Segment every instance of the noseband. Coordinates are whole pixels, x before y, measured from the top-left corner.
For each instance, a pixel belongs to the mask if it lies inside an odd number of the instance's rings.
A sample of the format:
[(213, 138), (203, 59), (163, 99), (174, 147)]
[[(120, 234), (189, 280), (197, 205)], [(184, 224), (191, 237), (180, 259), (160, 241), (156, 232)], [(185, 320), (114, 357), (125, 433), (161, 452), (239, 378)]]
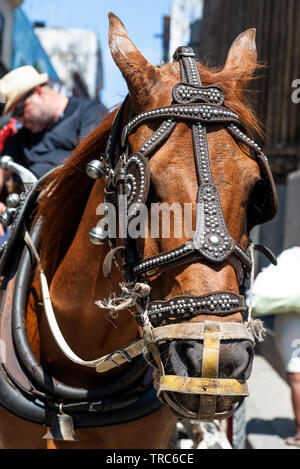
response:
[[(99, 171), (106, 173), (105, 202), (112, 202), (116, 205), (119, 197), (126, 194), (128, 198), (125, 217), (128, 221), (136, 215), (140, 204), (147, 202), (150, 183), (150, 172), (148, 160), (171, 135), (178, 122), (191, 123), (195, 165), (198, 183), (196, 225), (192, 240), (176, 248), (145, 259), (140, 258), (135, 241), (126, 233), (122, 246), (116, 247), (116, 239), (109, 238), (111, 249), (104, 263), (104, 275), (109, 276), (113, 258), (118, 251), (122, 252), (124, 277), (129, 286), (141, 282), (148, 283), (151, 277), (178, 266), (197, 261), (204, 261), (212, 265), (227, 264), (233, 266), (241, 290), (246, 279), (250, 276), (252, 265), (250, 254), (234, 241), (227, 228), (218, 191), (213, 180), (207, 140), (207, 124), (222, 124), (236, 140), (250, 148), (252, 158), (259, 163), (261, 172), (272, 183), (269, 192), (269, 205), (265, 207), (264, 221), (273, 218), (276, 212), (276, 197), (271, 173), (265, 156), (257, 144), (249, 138), (237, 114), (224, 106), (225, 96), (223, 90), (216, 86), (203, 87), (192, 48), (180, 46), (174, 54), (174, 60), (179, 61), (182, 81), (173, 88), (173, 103), (169, 106), (146, 111), (132, 118), (124, 128), (120, 139), (117, 129), (120, 124), (121, 112), (116, 118), (105, 154), (98, 164)], [(166, 301), (151, 301), (149, 297), (137, 300), (138, 321), (142, 328), (149, 358), (160, 371), (158, 394), (163, 401), (169, 404), (177, 415), (204, 420), (228, 417), (229, 413), (220, 414), (216, 412), (217, 396), (236, 396), (241, 403), (248, 394), (246, 383), (236, 379), (218, 379), (218, 369), (221, 340), (248, 340), (254, 344), (254, 339), (245, 324), (206, 321), (190, 325), (186, 323), (174, 324), (174, 319), (185, 321), (199, 315), (217, 314), (223, 317), (246, 310), (243, 296), (227, 291), (219, 291), (201, 296), (179, 296)], [(201, 378), (188, 378), (180, 376), (166, 376), (158, 349), (159, 345), (170, 340), (191, 338), (191, 333), (195, 340), (203, 340), (203, 361)], [(158, 128), (136, 153), (131, 153), (128, 137), (141, 125), (162, 119)], [(172, 399), (167, 392), (201, 394), (199, 412), (195, 414), (185, 410)], [(107, 239), (103, 224), (95, 228), (90, 235), (94, 244), (103, 244)], [(121, 147), (121, 157), (116, 161), (117, 141)]]

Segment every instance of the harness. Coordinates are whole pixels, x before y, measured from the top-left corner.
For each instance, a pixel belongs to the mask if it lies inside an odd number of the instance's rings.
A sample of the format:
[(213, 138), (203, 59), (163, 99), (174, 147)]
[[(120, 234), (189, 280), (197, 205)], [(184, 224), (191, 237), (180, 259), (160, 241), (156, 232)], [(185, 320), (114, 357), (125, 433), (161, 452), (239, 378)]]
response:
[(1, 157), (0, 165), (4, 169), (12, 169), (19, 175), (24, 183), (25, 191), (15, 198), (15, 206), (8, 207), (3, 220), (11, 220), (12, 224), (9, 238), (2, 248), (0, 256), (0, 276), (2, 277), (0, 307), (0, 405), (18, 417), (34, 423), (51, 427), (45, 438), (61, 440), (76, 440), (73, 428), (97, 428), (128, 423), (145, 417), (160, 409), (162, 405), (153, 386), (152, 367), (146, 363), (142, 355), (143, 346), (139, 342), (130, 347), (128, 355), (126, 351), (117, 351), (97, 361), (99, 372), (106, 372), (117, 366), (131, 363), (116, 380), (109, 380), (107, 384), (91, 389), (69, 386), (49, 375), (38, 361), (33, 352), (27, 336), (26, 325), (26, 316), (28, 296), (37, 260), (40, 241), (41, 220), (29, 231), (33, 221), (41, 186), (49, 173), (37, 182), (32, 173), (30, 182), (27, 171), (8, 157)]
[[(117, 253), (122, 254), (126, 294), (134, 298), (138, 314), (137, 320), (143, 332), (143, 337), (123, 349), (87, 363), (73, 354), (60, 334), (53, 312), (46, 279), (41, 275), (44, 305), (50, 326), (62, 351), (73, 361), (82, 365), (94, 367), (100, 373), (132, 361), (132, 366), (120, 377), (121, 381), (96, 390), (87, 390), (68, 386), (47, 375), (32, 353), (24, 327), (28, 292), (39, 245), (40, 225), (36, 225), (25, 240), (29, 248), (25, 248), (20, 264), (10, 274), (7, 270), (8, 249), (4, 249), (0, 272), (7, 275), (2, 309), (2, 320), (8, 321), (11, 328), (12, 361), (5, 363), (2, 359), (0, 374), (0, 403), (16, 415), (36, 423), (50, 425), (55, 416), (68, 415), (72, 417), (76, 428), (89, 428), (124, 423), (147, 416), (161, 407), (161, 402), (157, 399), (148, 367), (142, 357), (143, 351), (148, 361), (160, 372), (156, 390), (160, 400), (168, 404), (177, 416), (207, 420), (228, 417), (233, 411), (216, 414), (217, 396), (236, 396), (241, 402), (248, 393), (246, 382), (218, 378), (219, 345), (225, 340), (248, 340), (254, 344), (254, 338), (245, 324), (205, 321), (201, 323), (172, 323), (172, 319), (186, 321), (199, 314), (217, 314), (224, 317), (233, 313), (246, 311), (243, 296), (227, 291), (219, 291), (196, 297), (189, 296), (151, 302), (149, 285), (151, 277), (171, 268), (196, 261), (204, 261), (213, 265), (228, 263), (234, 268), (241, 291), (253, 268), (250, 254), (233, 240), (226, 226), (219, 196), (212, 177), (205, 127), (210, 124), (223, 124), (237, 141), (250, 147), (251, 157), (259, 163), (262, 178), (258, 191), (249, 208), (249, 227), (269, 220), (275, 216), (277, 208), (276, 190), (266, 158), (259, 147), (246, 134), (238, 116), (224, 106), (224, 93), (220, 87), (203, 87), (192, 49), (183, 46), (176, 51), (175, 58), (180, 64), (182, 81), (173, 88), (173, 103), (169, 106), (144, 112), (132, 118), (120, 133), (125, 102), (116, 116), (105, 154), (87, 165), (87, 173), (95, 179), (105, 174), (105, 201), (116, 205), (121, 195), (128, 194), (128, 204), (123, 215), (127, 221), (134, 218), (140, 205), (147, 202), (150, 185), (150, 172), (148, 160), (171, 135), (178, 122), (190, 122), (192, 130), (195, 164), (198, 182), (196, 228), (192, 240), (175, 249), (144, 260), (135, 243), (126, 232), (121, 246), (117, 246), (116, 238), (108, 236), (104, 229), (104, 222), (91, 231), (90, 238), (93, 243), (101, 245), (109, 241), (111, 249), (103, 264), (104, 275), (108, 277)], [(204, 341), (202, 378), (190, 378), (166, 375), (158, 348), (167, 341), (187, 338)], [(162, 121), (158, 128), (136, 153), (131, 153), (128, 138), (140, 125), (158, 120)], [(198, 394), (202, 396), (198, 414), (194, 414), (182, 409), (170, 396), (169, 392)], [(17, 225), (21, 227), (28, 209), (24, 209)], [(117, 148), (121, 148), (121, 157), (116, 159)], [(266, 251), (271, 261), (275, 262), (270, 252)], [(36, 192), (39, 182), (30, 193)]]

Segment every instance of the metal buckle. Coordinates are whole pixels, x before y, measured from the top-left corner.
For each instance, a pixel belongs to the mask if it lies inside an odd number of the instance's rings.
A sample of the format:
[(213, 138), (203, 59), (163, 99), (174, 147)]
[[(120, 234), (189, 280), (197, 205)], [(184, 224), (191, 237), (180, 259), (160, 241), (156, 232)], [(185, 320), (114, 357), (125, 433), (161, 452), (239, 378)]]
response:
[(174, 60), (177, 61), (181, 59), (183, 57), (190, 57), (194, 58), (195, 57), (195, 53), (193, 52), (192, 48), (188, 47), (181, 47), (177, 48), (173, 56)]
[(131, 363), (132, 360), (130, 356), (126, 351), (122, 350), (118, 350), (113, 352), (107, 357), (107, 360), (109, 360), (118, 367), (122, 366), (115, 361), (114, 361), (112, 357), (116, 354), (119, 353), (127, 362)]
[(88, 410), (91, 412), (98, 412), (102, 410), (103, 408), (103, 402), (104, 401), (100, 400), (97, 402), (90, 403)]
[(191, 52), (184, 52), (177, 54), (181, 57), (193, 57), (193, 58), (195, 57), (195, 53)]

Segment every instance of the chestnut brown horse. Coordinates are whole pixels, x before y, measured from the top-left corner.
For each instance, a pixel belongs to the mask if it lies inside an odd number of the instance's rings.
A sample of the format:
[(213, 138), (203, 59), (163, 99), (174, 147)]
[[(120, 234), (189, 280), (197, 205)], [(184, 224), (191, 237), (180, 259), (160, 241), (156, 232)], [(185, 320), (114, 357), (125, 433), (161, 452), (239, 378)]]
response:
[[(119, 294), (124, 273), (113, 264), (109, 279), (104, 276), (102, 266), (109, 251), (108, 243), (98, 246), (89, 241), (89, 232), (98, 222), (97, 208), (104, 200), (105, 182), (103, 177), (93, 181), (86, 175), (85, 169), (88, 162), (104, 153), (117, 111), (109, 115), (95, 131), (80, 144), (68, 161), (51, 176), (51, 189), (41, 198), (38, 216), (43, 218), (40, 253), (41, 264), (50, 285), (50, 295), (58, 324), (66, 341), (74, 352), (84, 360), (91, 360), (121, 349), (139, 337), (139, 331), (132, 306), (110, 316), (95, 304), (96, 300), (111, 298), (114, 293)], [(46, 429), (15, 416), (0, 408), (0, 447), (5, 448), (140, 448), (167, 448), (176, 417), (167, 404), (152, 414), (134, 421), (107, 427), (75, 430), (79, 441), (69, 442), (42, 439)], [(213, 181), (218, 190), (225, 221), (231, 236), (245, 251), (248, 246), (249, 226), (247, 218), (247, 207), (253, 190), (262, 178), (259, 165), (250, 155), (249, 147), (236, 140), (224, 125), (213, 122), (208, 128), (207, 137)], [(172, 102), (172, 90), (181, 79), (178, 61), (158, 67), (150, 65), (130, 40), (122, 23), (115, 15), (110, 14), (109, 44), (113, 58), (126, 80), (130, 94), (121, 117), (123, 126), (130, 118), (129, 111), (136, 116), (154, 109), (170, 106)], [(148, 202), (191, 204), (193, 208), (193, 225), (195, 229), (198, 183), (195, 168), (191, 123), (183, 119), (149, 160), (151, 178)], [(33, 280), (27, 307), (27, 333), (35, 355), (49, 375), (69, 385), (88, 389), (121, 379), (128, 364), (102, 374), (72, 362), (62, 352), (51, 334), (44, 312), (38, 268)], [(234, 265), (226, 262), (217, 264), (196, 259), (151, 276), (151, 301), (169, 300), (173, 298), (198, 297), (224, 291), (239, 295), (239, 286)], [(240, 35), (230, 48), (224, 69), (212, 70), (198, 63), (198, 70), (205, 86), (222, 88), (225, 94), (225, 106), (233, 115), (237, 115), (249, 131), (259, 131), (258, 122), (244, 100), (243, 93), (256, 68), (255, 30), (250, 29)], [(201, 341), (190, 338), (186, 342), (182, 336), (178, 340), (166, 341), (160, 349), (163, 363), (169, 375), (200, 377), (203, 346)], [(219, 378), (246, 379), (250, 376), (253, 355), (253, 343), (244, 338), (220, 344)], [(171, 233), (170, 237), (145, 238), (141, 259), (146, 259), (174, 249), (190, 240), (183, 234), (181, 239), (175, 238)], [(241, 324), (243, 308), (235, 308), (229, 315), (195, 314), (183, 322), (185, 326), (198, 327), (202, 321)], [(141, 123), (128, 137), (132, 152), (137, 152), (158, 127), (158, 121), (153, 120)], [(181, 406), (193, 415), (199, 407), (198, 397), (194, 392), (174, 398), (167, 391), (164, 398), (174, 403), (176, 415)], [(236, 399), (226, 396), (218, 398), (216, 411), (221, 413), (230, 410)], [(117, 240), (117, 246), (122, 245), (122, 240)]]

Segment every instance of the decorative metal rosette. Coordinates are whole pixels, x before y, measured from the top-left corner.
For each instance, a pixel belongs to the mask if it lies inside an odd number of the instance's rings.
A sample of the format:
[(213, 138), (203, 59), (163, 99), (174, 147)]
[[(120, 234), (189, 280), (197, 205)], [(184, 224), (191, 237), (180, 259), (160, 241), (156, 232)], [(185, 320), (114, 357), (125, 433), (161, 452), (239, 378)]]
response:
[(201, 314), (213, 314), (226, 315), (246, 310), (243, 297), (231, 292), (216, 292), (211, 294), (198, 297), (176, 297), (168, 301), (155, 301), (150, 304), (148, 312), (150, 320), (155, 326), (169, 319), (188, 319)]
[(150, 181), (150, 171), (148, 161), (142, 154), (138, 153), (133, 153), (128, 159), (125, 165), (125, 173), (126, 171), (125, 180), (126, 194), (128, 198), (127, 203), (128, 211), (128, 215), (130, 216), (134, 215), (137, 211), (140, 204), (145, 204), (147, 200), (148, 196)]
[(228, 257), (228, 256), (232, 250), (233, 242), (227, 230), (221, 209), (221, 205), (217, 191), (214, 186), (204, 185), (199, 189), (199, 210), (204, 212), (199, 214), (200, 219), (202, 219), (203, 229), (195, 232), (194, 237), (194, 246), (208, 259), (214, 261), (221, 261)]

